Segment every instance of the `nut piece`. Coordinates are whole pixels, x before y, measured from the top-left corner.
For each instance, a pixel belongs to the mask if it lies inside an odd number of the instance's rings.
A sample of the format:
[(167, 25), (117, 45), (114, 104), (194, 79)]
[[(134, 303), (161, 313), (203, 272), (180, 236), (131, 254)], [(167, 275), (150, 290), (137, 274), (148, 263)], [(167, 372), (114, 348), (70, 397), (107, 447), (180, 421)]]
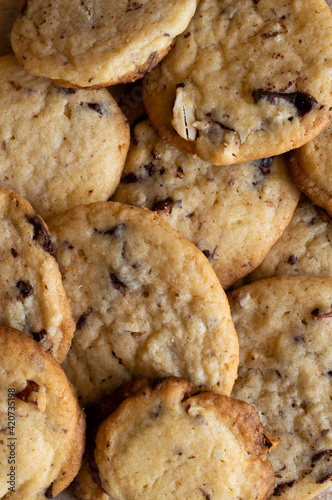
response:
[(173, 118), (171, 122), (172, 125), (176, 131), (183, 139), (191, 141), (196, 141), (197, 131), (193, 124), (196, 122), (195, 110), (192, 103), (189, 99), (185, 94), (183, 87), (178, 87), (176, 91), (176, 95), (173, 107)]

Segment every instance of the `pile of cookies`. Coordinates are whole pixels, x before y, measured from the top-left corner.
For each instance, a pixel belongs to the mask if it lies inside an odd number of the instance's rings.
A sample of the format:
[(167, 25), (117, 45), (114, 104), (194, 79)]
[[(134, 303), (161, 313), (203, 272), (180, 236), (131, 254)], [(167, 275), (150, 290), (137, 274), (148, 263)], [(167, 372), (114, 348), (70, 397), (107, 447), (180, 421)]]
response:
[[(325, 0), (176, 0), (108, 0), (28, 0), (22, 4), (10, 36), (14, 53), (0, 58), (1, 113), (0, 117), (1, 297), (0, 320), (0, 498), (32, 500), (40, 498), (95, 500), (177, 499), (260, 500), (271, 498), (310, 500), (332, 485), (332, 288), (330, 139), (332, 134), (332, 14)], [(71, 493), (60, 493), (72, 483)]]

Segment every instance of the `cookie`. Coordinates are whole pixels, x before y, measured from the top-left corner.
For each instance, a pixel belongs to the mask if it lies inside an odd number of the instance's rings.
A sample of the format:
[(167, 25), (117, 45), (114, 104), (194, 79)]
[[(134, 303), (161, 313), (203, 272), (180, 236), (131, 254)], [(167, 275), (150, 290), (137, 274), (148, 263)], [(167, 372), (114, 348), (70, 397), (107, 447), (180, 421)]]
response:
[(290, 500), (308, 500), (331, 486), (332, 475), (331, 380), (332, 353), (331, 344), (332, 312), (332, 278), (324, 278), (301, 276), (281, 276), (249, 284), (231, 293), (229, 297), (232, 314), (239, 337), (240, 351), (240, 363), (238, 377), (231, 395), (253, 404), (260, 414), (265, 431), (278, 441), (278, 446), (268, 455), (275, 472), (276, 484), (272, 497)]
[(332, 138), (332, 127), (331, 125), (310, 142), (300, 148), (293, 151), (289, 156), (289, 164), (292, 176), (295, 182), (298, 186), (311, 200), (315, 204), (326, 210), (331, 217), (332, 215), (332, 176), (331, 172), (332, 160), (332, 148), (331, 144)]
[(238, 343), (226, 296), (212, 268), (206, 258), (197, 248), (175, 231), (154, 212), (111, 202), (102, 202), (75, 208), (51, 220), (50, 226), (65, 289), (71, 304), (76, 327), (72, 346), (63, 366), (76, 391), (83, 406), (91, 405), (123, 383), (134, 378), (146, 376), (153, 377), (172, 375), (182, 376), (197, 385), (203, 385), (218, 393), (229, 394), (236, 378), (238, 362)]
[(304, 3), (300, 0), (284, 3), (274, 0), (202, 0), (187, 30), (177, 38), (175, 46), (161, 64), (145, 77), (145, 102), (150, 118), (167, 142), (189, 155), (197, 155), (204, 160), (217, 165), (226, 165), (273, 156), (301, 146), (320, 133), (331, 121), (332, 96), (330, 92), (332, 47), (332, 14), (324, 0), (309, 0)]
[(223, 287), (227, 288), (237, 280), (258, 266), (271, 247), (281, 235), (291, 218), (299, 198), (299, 194), (290, 177), (284, 159), (280, 156), (222, 168), (185, 155), (176, 149), (164, 143), (149, 120), (145, 120), (135, 126), (131, 146), (119, 186), (112, 199), (116, 201), (156, 211), (160, 215), (174, 228), (203, 251), (216, 273)]
[(0, 92), (2, 97), (0, 107), (0, 186), (17, 191), (29, 201), (37, 212), (45, 219), (62, 212), (74, 206), (99, 200), (106, 200), (114, 191), (120, 179), (130, 141), (129, 127), (123, 114), (107, 90), (89, 91), (66, 89), (52, 84), (49, 80), (35, 77), (25, 71), (17, 62), (14, 55), (0, 57)]
[(0, 327), (0, 461), (0, 498), (32, 500), (39, 498), (53, 498), (73, 480), (79, 470), (85, 442), (85, 417), (74, 392), (59, 364), (42, 347), (22, 333), (10, 328)]
[(266, 499), (273, 492), (274, 476), (272, 468), (267, 460), (268, 440), (265, 436), (257, 412), (247, 403), (196, 388), (184, 380), (172, 377), (164, 380), (141, 380), (134, 382), (131, 393), (109, 417), (100, 424), (96, 437), (94, 455), (99, 472), (100, 487), (99, 495), (89, 490), (87, 467), (79, 477), (78, 497), (82, 500), (101, 498), (119, 500), (143, 498), (149, 500), (158, 498), (197, 499), (205, 498), (250, 499)]
[(197, 0), (169, 0), (161, 2), (156, 0), (115, 0), (111, 1), (71, 0), (70, 4), (64, 0), (55, 2), (44, 0), (27, 0), (22, 9), (13, 27), (11, 39), (13, 49), (20, 63), (30, 72), (38, 76), (47, 77), (62, 85), (72, 87), (91, 87), (111, 85), (133, 81), (141, 77), (150, 70), (167, 54), (175, 37), (186, 29), (196, 9)]
[(276, 242), (259, 267), (245, 277), (244, 281), (248, 283), (254, 281), (279, 275), (300, 275), (319, 276), (323, 277), (332, 276), (332, 249), (331, 245), (332, 237), (332, 226), (329, 222), (322, 220), (313, 204), (303, 196), (300, 201), (296, 209), (292, 219), (280, 239)]
[(1, 214), (0, 223), (0, 273), (1, 277), (0, 288), (0, 324), (21, 330), (38, 342), (60, 362), (65, 358), (70, 346), (75, 327), (69, 302), (65, 294), (48, 227), (32, 208), (30, 204), (18, 194), (12, 191), (0, 188), (0, 210)]

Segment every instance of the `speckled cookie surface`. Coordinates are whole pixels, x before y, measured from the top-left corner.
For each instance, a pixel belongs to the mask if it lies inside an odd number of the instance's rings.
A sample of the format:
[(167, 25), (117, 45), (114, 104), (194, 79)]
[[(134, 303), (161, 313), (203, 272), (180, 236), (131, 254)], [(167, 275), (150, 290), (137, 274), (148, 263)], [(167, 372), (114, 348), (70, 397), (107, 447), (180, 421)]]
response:
[(75, 328), (68, 299), (66, 298), (58, 265), (55, 259), (54, 250), (48, 228), (40, 217), (35, 213), (30, 204), (19, 195), (10, 190), (0, 189), (0, 284), (0, 324), (21, 330), (38, 342), (60, 362), (64, 359), (69, 349)]
[(203, 159), (217, 165), (224, 165), (262, 158), (278, 154), (302, 145), (320, 133), (331, 121), (332, 98), (330, 88), (332, 69), (332, 16), (325, 0), (294, 0), (282, 3), (276, 0), (202, 0), (187, 30), (177, 38), (175, 46), (161, 64), (145, 77), (145, 102), (150, 117), (166, 141), (188, 154), (196, 154)]
[(133, 131), (133, 140), (120, 183), (112, 200), (153, 210), (163, 217), (170, 225), (198, 247), (205, 254), (216, 273), (223, 287), (228, 288), (234, 281), (248, 273), (260, 263), (272, 245), (280, 236), (290, 220), (299, 198), (299, 192), (294, 186), (282, 157), (275, 157), (222, 168), (185, 155), (163, 142), (150, 121), (146, 120), (136, 125)]
[[(85, 441), (85, 418), (70, 384), (60, 366), (53, 357), (35, 342), (16, 330), (0, 327), (0, 475), (2, 479), (0, 485), (0, 498), (18, 500), (50, 499), (54, 497), (71, 482), (79, 470)], [(4, 477), (13, 483), (5, 481)]]
[(332, 216), (332, 127), (331, 124), (328, 128), (307, 144), (298, 149), (294, 150), (289, 157), (289, 163), (292, 175), (294, 180), (301, 190), (311, 199), (313, 203), (323, 208)]
[[(253, 407), (243, 402), (209, 392), (201, 392), (182, 379), (171, 378), (163, 381), (138, 381), (139, 390), (124, 401), (100, 426), (97, 433), (94, 455), (99, 471), (102, 489), (108, 494), (104, 497), (116, 500), (142, 499), (198, 499), (205, 498), (234, 500), (240, 498), (265, 500), (273, 490), (274, 482), (273, 470), (267, 459), (266, 439), (258, 416)], [(87, 499), (87, 495), (78, 495), (82, 499)]]
[(173, 0), (169, 1), (145, 0), (135, 1), (129, 0), (78, 0), (50, 2), (46, 0), (28, 0), (24, 6), (14, 25), (11, 38), (13, 49), (22, 65), (30, 72), (39, 76), (45, 76), (54, 80), (60, 80), (67, 86), (90, 87), (100, 85), (106, 86), (134, 80), (142, 76), (154, 66), (167, 54), (174, 38), (185, 30), (196, 9), (197, 0)]
[(332, 279), (302, 276), (281, 276), (250, 284), (233, 292), (229, 296), (233, 319), (239, 336), (240, 352), (239, 374), (232, 395), (253, 404), (260, 414), (265, 431), (279, 442), (277, 446), (268, 457), (275, 471), (276, 485), (272, 498), (280, 498), (290, 500), (308, 500), (331, 486), (332, 472), (332, 440), (331, 373), (332, 359), (331, 339), (332, 317)]
[(74, 386), (83, 405), (94, 403), (103, 395), (113, 390), (123, 382), (142, 376), (154, 377), (172, 375), (185, 377), (197, 385), (204, 385), (218, 393), (229, 394), (235, 380), (238, 361), (238, 344), (226, 296), (212, 268), (203, 254), (193, 245), (176, 232), (156, 214), (138, 208), (111, 202), (103, 202), (75, 208), (49, 222), (65, 289), (71, 304), (76, 327), (73, 344), (63, 366)]
[(76, 205), (101, 200), (107, 200), (115, 189), (119, 181), (129, 145), (129, 127), (123, 114), (107, 90), (89, 91), (77, 91), (56, 86), (46, 79), (34, 77), (26, 72), (17, 62), (14, 55), (0, 57), (0, 93), (2, 97), (0, 105), (0, 186), (16, 190), (28, 200), (42, 217), (46, 219)]
[(289, 224), (279, 240), (275, 244), (265, 258), (260, 266), (246, 277), (245, 281), (250, 282), (279, 275), (287, 274), (290, 275), (332, 276), (332, 249), (331, 245), (332, 237), (332, 227), (331, 223), (325, 222), (321, 219), (312, 203), (307, 199), (303, 197), (300, 201)]

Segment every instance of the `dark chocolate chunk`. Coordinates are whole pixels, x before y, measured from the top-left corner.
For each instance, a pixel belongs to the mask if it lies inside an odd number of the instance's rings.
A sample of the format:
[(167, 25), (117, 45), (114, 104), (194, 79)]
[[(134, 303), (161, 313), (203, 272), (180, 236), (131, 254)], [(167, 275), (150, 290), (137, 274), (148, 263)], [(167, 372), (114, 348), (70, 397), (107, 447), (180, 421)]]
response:
[(28, 222), (33, 226), (34, 230), (33, 235), (33, 239), (38, 241), (41, 245), (44, 250), (54, 257), (55, 257), (55, 251), (51, 239), (50, 235), (46, 228), (44, 223), (41, 218), (36, 214), (33, 218), (28, 218)]
[(122, 183), (125, 184), (139, 183), (143, 180), (134, 173), (128, 173), (130, 174), (126, 174), (122, 175), (121, 180)]
[(46, 490), (44, 494), (47, 499), (53, 499), (53, 481), (48, 488)]
[(314, 463), (327, 455), (328, 455), (332, 454), (332, 449), (328, 449), (320, 452), (314, 455), (311, 460), (312, 462), (313, 463)]
[(321, 318), (327, 318), (332, 317), (332, 311), (328, 312), (329, 313), (324, 313), (320, 314), (319, 312), (319, 308), (315, 308), (311, 313), (313, 317), (318, 319)]
[(41, 342), (47, 334), (46, 330), (44, 329), (40, 330), (42, 331), (36, 332), (31, 332), (31, 334), (34, 340), (38, 342)]
[(22, 86), (16, 82), (12, 81), (9, 82), (12, 87), (16, 90), (18, 91), (22, 89)]
[(298, 259), (297, 256), (296, 256), (292, 254), (292, 256), (291, 254), (287, 261), (288, 264), (293, 265), (297, 262)]
[(101, 105), (98, 103), (88, 103), (88, 108), (93, 110), (96, 111), (101, 117), (104, 114)]
[(297, 343), (303, 344), (305, 341), (304, 337), (300, 335), (295, 335), (297, 336), (293, 336), (294, 342)]
[(21, 400), (26, 402), (31, 392), (38, 392), (39, 390), (39, 386), (36, 382), (29, 380), (26, 381), (26, 386), (22, 391), (15, 394), (16, 397)]
[(134, 11), (139, 9), (144, 5), (134, 1), (129, 1), (129, 2), (126, 13), (127, 12), (129, 12)]
[(255, 104), (264, 99), (265, 99), (272, 104), (276, 104), (278, 99), (283, 99), (294, 105), (297, 109), (298, 115), (302, 117), (313, 110), (317, 105), (316, 99), (308, 94), (303, 92), (294, 92), (290, 93), (280, 92), (276, 92), (264, 89), (257, 89), (252, 92), (252, 94)]
[(266, 175), (270, 174), (271, 170), (270, 168), (273, 160), (272, 157), (268, 157), (261, 160), (260, 159), (259, 165), (259, 169), (263, 175)]
[(16, 284), (16, 288), (17, 287), (22, 298), (26, 298), (33, 294), (33, 287), (29, 282), (25, 282), (21, 280), (18, 280)]
[(65, 87), (57, 86), (57, 91), (60, 92), (61, 92), (67, 95), (74, 94), (78, 91), (77, 90), (70, 88)]
[(120, 365), (123, 365), (123, 363), (122, 359), (117, 356), (116, 355), (114, 351), (112, 351), (112, 355), (118, 360)]
[(125, 294), (127, 287), (127, 285), (120, 280), (114, 273), (111, 273), (110, 276), (111, 282), (114, 288), (120, 292), (123, 296)]
[(297, 480), (293, 480), (286, 483), (281, 483), (276, 486), (273, 493), (273, 496), (280, 496), (284, 491), (286, 487), (291, 487), (296, 481)]
[(11, 248), (11, 253), (14, 258), (15, 258), (19, 256), (19, 253), (13, 248)]
[(81, 314), (76, 324), (76, 330), (80, 330), (83, 329), (86, 323), (87, 319), (92, 312), (92, 308), (90, 307), (88, 310)]
[(331, 479), (332, 475), (332, 471), (331, 471), (326, 474), (325, 474), (318, 479), (316, 480), (316, 484), (322, 484), (327, 481)]
[(172, 198), (168, 198), (162, 201), (156, 201), (152, 209), (152, 211), (162, 211), (167, 215), (168, 215), (172, 212), (173, 200)]
[(160, 413), (161, 413), (162, 405), (161, 403), (157, 405), (154, 409), (151, 415), (151, 418), (155, 418), (159, 417)]
[(154, 173), (155, 169), (155, 165), (154, 164), (150, 162), (149, 164), (145, 165), (144, 164), (144, 168), (148, 173), (149, 177), (151, 177)]

